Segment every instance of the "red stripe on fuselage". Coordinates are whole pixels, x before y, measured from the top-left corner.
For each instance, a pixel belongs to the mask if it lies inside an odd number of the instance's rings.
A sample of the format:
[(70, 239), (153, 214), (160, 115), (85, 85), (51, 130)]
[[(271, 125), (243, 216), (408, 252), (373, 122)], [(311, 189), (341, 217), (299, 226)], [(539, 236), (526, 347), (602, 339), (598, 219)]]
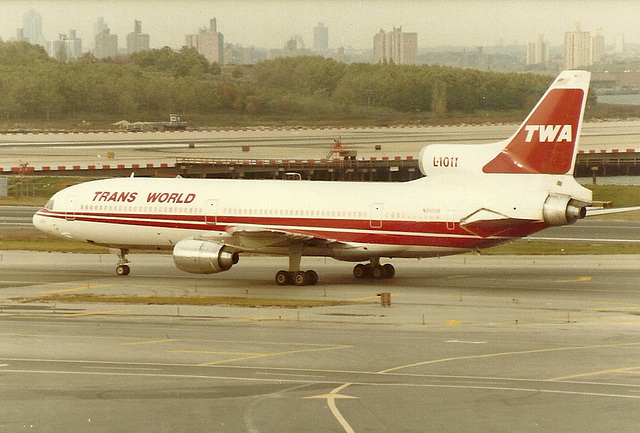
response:
[[(522, 224), (502, 232), (499, 237), (483, 238), (472, 234), (465, 230), (457, 223), (450, 229), (452, 223), (432, 221), (392, 221), (384, 220), (381, 227), (371, 227), (369, 220), (355, 219), (333, 219), (270, 217), (218, 216), (216, 224), (207, 223), (204, 215), (145, 214), (86, 213), (75, 212), (72, 216), (75, 221), (93, 223), (175, 229), (213, 231), (225, 231), (229, 228), (240, 226), (255, 226), (268, 228), (272, 230), (307, 235), (322, 239), (328, 239), (345, 242), (411, 246), (426, 246), (460, 248), (486, 247), (531, 234), (547, 227), (542, 221), (532, 221), (527, 224)], [(41, 210), (38, 215), (64, 220), (68, 214)]]

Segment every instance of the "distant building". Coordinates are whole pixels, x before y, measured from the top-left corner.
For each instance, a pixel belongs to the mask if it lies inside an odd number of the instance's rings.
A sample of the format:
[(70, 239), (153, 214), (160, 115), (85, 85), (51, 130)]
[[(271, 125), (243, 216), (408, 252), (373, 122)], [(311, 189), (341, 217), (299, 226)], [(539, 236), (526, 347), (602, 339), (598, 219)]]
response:
[(235, 44), (225, 43), (224, 56), (224, 64), (227, 65), (231, 64), (238, 65), (250, 65), (267, 59), (267, 51), (263, 49), (258, 49), (254, 47), (246, 48), (239, 44)]
[(594, 35), (591, 39), (591, 64), (596, 64), (602, 62), (605, 55), (605, 37), (601, 34), (602, 30), (598, 28), (594, 33)]
[(536, 40), (528, 43), (527, 48), (527, 52), (526, 65), (547, 65), (550, 59), (550, 47), (548, 41), (545, 40), (544, 35), (539, 34)]
[(324, 51), (328, 50), (328, 28), (324, 26), (325, 25), (321, 22), (316, 26), (315, 25), (314, 29), (313, 50), (317, 52)]
[(118, 56), (118, 39), (117, 35), (110, 34), (110, 29), (106, 28), (102, 33), (95, 35), (95, 49), (94, 54), (96, 58), (114, 58)]
[(298, 48), (298, 41), (294, 38), (292, 38), (286, 42), (285, 47), (284, 49), (287, 51), (296, 51)]
[(580, 24), (576, 22), (574, 32), (565, 33), (564, 45), (565, 59), (565, 69), (574, 69), (586, 66), (590, 66), (592, 61), (591, 50), (591, 37), (589, 32), (582, 32)]
[(95, 44), (94, 55), (97, 58), (114, 58), (118, 56), (118, 39), (117, 35), (112, 35), (108, 26), (101, 16), (94, 25), (94, 40)]
[(93, 26), (93, 35), (96, 36), (103, 33), (105, 31), (109, 29), (109, 28), (105, 21), (104, 22), (104, 17), (99, 17)]
[(32, 44), (37, 45), (45, 46), (45, 41), (42, 29), (42, 19), (41, 15), (32, 9), (23, 16), (23, 27), (19, 33), (19, 35), (21, 34), (20, 40), (26, 41)]
[(391, 63), (409, 65), (413, 65), (417, 64), (417, 33), (403, 33), (401, 27), (397, 28), (394, 27), (392, 32), (385, 32), (381, 29), (374, 37), (374, 63)]
[(217, 24), (216, 17), (210, 20), (209, 29), (204, 28), (200, 29), (199, 33), (185, 36), (185, 46), (194, 48), (201, 54), (211, 63), (218, 63), (219, 65), (223, 65), (225, 61), (224, 52), (224, 38), (223, 34), (217, 31)]
[(303, 38), (301, 35), (296, 34), (291, 37), (291, 39), (287, 42), (287, 46), (291, 46), (292, 43), (295, 42), (295, 46), (293, 49), (301, 50), (305, 50), (307, 49)]
[(76, 36), (76, 30), (70, 30), (69, 34), (59, 34), (58, 40), (51, 41), (47, 43), (47, 51), (50, 56), (61, 62), (67, 62), (76, 60), (78, 57), (82, 56), (82, 40)]
[(300, 35), (295, 35), (285, 43), (285, 47), (281, 50), (275, 49), (270, 50), (268, 57), (270, 59), (274, 59), (280, 57), (291, 57), (310, 56), (314, 54), (310, 50), (305, 48), (303, 39)]
[(131, 54), (136, 52), (150, 50), (150, 38), (148, 34), (143, 34), (141, 27), (141, 21), (135, 20), (134, 32), (127, 34), (127, 54)]

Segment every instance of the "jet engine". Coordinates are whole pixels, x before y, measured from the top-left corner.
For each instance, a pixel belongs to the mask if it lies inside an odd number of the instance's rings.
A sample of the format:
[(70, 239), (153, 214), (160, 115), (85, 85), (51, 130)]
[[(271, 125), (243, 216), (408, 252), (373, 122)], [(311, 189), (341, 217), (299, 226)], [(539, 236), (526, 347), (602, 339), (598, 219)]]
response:
[(550, 226), (557, 226), (570, 224), (574, 223), (577, 219), (583, 219), (586, 215), (586, 208), (584, 204), (569, 197), (564, 195), (550, 194), (547, 198), (543, 206), (543, 218), (546, 224)]
[(239, 258), (237, 252), (230, 251), (227, 246), (213, 242), (191, 239), (186, 239), (177, 243), (173, 250), (173, 257), (176, 267), (185, 272), (200, 274), (205, 274), (216, 273), (229, 270), (233, 265), (237, 263)]

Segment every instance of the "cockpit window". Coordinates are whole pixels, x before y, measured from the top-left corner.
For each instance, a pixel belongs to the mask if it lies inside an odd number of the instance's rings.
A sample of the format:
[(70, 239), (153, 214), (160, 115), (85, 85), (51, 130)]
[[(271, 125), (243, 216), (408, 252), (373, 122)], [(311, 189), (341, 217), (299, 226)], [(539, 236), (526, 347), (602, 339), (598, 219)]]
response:
[(49, 200), (45, 206), (45, 209), (49, 210), (53, 210), (54, 206), (54, 202), (53, 200)]

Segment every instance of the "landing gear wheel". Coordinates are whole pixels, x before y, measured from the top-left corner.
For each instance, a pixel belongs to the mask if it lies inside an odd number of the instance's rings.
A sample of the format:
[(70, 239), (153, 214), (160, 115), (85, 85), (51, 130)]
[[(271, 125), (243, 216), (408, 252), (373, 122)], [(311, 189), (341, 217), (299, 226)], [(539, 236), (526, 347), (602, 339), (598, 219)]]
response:
[(310, 285), (316, 285), (318, 281), (318, 275), (316, 271), (312, 270), (307, 270), (306, 273), (307, 284)]
[(130, 269), (127, 263), (129, 262), (126, 257), (129, 251), (128, 249), (122, 248), (118, 251), (118, 256), (119, 260), (116, 269), (116, 274), (119, 276), (124, 276), (129, 275)]
[(276, 283), (281, 286), (292, 285), (300, 286), (311, 285), (316, 285), (318, 281), (318, 274), (313, 270), (292, 272), (281, 270), (276, 274), (275, 279)]
[(116, 274), (120, 276), (124, 276), (129, 275), (130, 271), (130, 267), (128, 265), (124, 264), (125, 265), (118, 265), (116, 268)]
[(354, 267), (353, 272), (354, 276), (358, 279), (367, 279), (371, 278), (380, 279), (389, 279), (395, 277), (395, 268), (390, 264), (381, 265), (363, 264), (358, 264)]
[(393, 265), (389, 264), (384, 264), (383, 267), (385, 274), (385, 278), (387, 278), (389, 279), (394, 277), (395, 275), (395, 269)]
[(378, 266), (373, 267), (372, 271), (371, 276), (376, 279), (382, 279), (386, 278), (386, 269), (382, 266), (378, 265)]
[(275, 277), (275, 280), (278, 285), (283, 286), (289, 285), (291, 282), (290, 272), (282, 270), (278, 271)]
[(307, 284), (307, 274), (303, 271), (298, 271), (293, 274), (293, 283), (297, 286), (303, 286)]
[(358, 264), (354, 267), (353, 272), (354, 276), (358, 279), (363, 279), (368, 277), (368, 270), (366, 265), (360, 264)]

